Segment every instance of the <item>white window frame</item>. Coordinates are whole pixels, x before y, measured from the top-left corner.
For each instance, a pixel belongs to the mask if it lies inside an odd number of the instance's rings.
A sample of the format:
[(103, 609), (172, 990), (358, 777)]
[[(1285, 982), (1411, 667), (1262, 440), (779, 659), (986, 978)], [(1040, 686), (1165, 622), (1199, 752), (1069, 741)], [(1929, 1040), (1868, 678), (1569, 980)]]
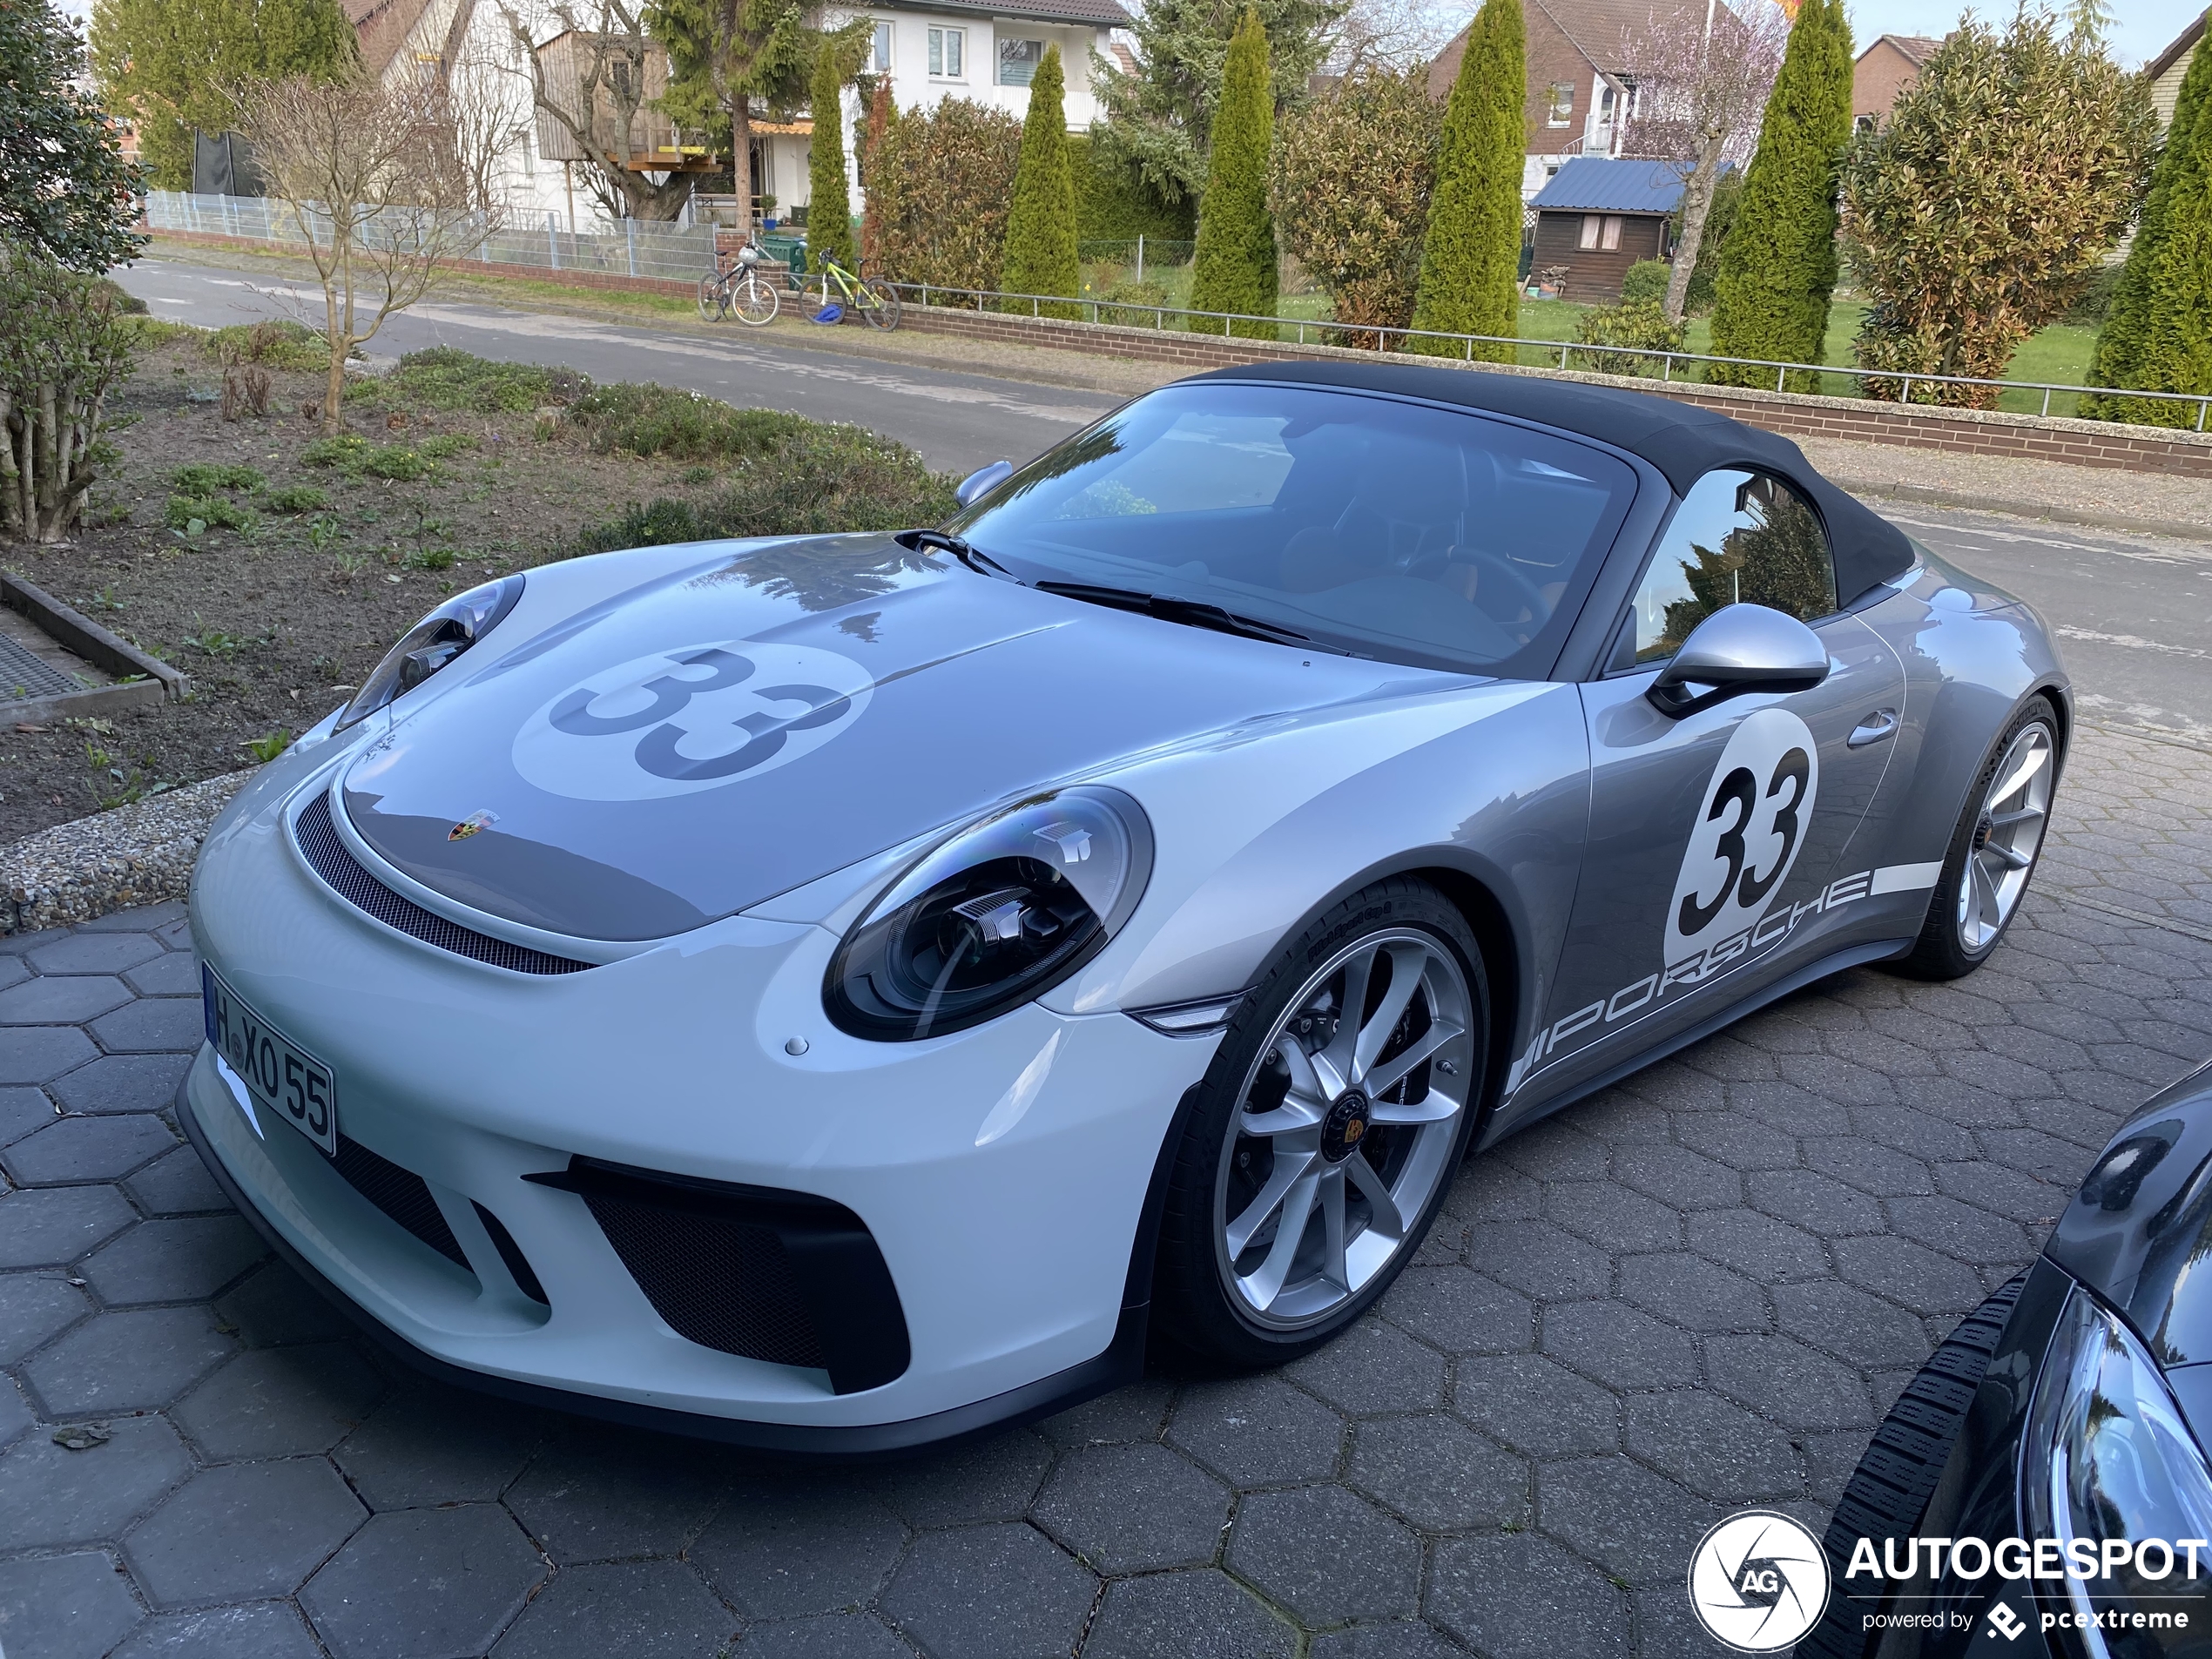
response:
[[(1026, 88), (1032, 84), (1035, 68), (1041, 65), (1044, 51), (1053, 43), (1046, 38), (1025, 37), (1000, 37), (996, 43), (999, 53), (995, 67), (995, 82), (997, 85)], [(1010, 44), (1034, 44), (1037, 49), (1036, 62), (1030, 66), (1031, 80), (1008, 80), (1006, 75), (1008, 61), (1004, 56), (1004, 48)]]
[(968, 31), (964, 27), (932, 25), (928, 30), (928, 77), (934, 81), (965, 81), (965, 41)]
[(871, 71), (877, 74), (889, 73), (894, 69), (895, 30), (890, 20), (872, 18), (873, 32), (871, 44)]
[(1554, 83), (1548, 87), (1547, 124), (1551, 128), (1563, 128), (1572, 125), (1575, 91), (1574, 83)]

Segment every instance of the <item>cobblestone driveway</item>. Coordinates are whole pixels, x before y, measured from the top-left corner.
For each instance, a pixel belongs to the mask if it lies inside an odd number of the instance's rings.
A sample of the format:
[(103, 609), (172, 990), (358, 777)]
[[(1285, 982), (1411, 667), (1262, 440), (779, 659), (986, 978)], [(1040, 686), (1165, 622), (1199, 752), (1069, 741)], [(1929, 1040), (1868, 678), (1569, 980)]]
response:
[(216, 1659), (717, 1656), (1674, 1656), (1716, 1652), (1691, 1626), (1681, 1584), (1689, 1546), (1713, 1517), (1755, 1501), (1821, 1522), (1878, 1414), (1950, 1325), (2024, 1262), (2119, 1114), (2212, 1051), (2212, 754), (2086, 731), (2059, 799), (2058, 836), (2007, 946), (1972, 981), (1931, 988), (1862, 970), (1823, 985), (1513, 1142), (1466, 1172), (1422, 1260), (1352, 1337), (1280, 1375), (1188, 1386), (1158, 1379), (991, 1442), (909, 1464), (827, 1474), (495, 1405), (395, 1373), (371, 1357), (226, 1207), (164, 1114), (199, 1025), (194, 970), (175, 907), (123, 914), (76, 931), (0, 941), (0, 1639), (13, 1659), (194, 1655)]

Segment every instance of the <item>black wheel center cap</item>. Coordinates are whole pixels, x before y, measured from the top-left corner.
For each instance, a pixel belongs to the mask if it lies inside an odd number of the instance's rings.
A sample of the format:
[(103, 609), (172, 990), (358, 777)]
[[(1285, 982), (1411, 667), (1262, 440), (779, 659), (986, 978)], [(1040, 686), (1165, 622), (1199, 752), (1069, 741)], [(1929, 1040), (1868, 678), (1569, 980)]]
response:
[(1354, 1089), (1339, 1096), (1323, 1122), (1320, 1136), (1320, 1154), (1330, 1164), (1342, 1162), (1358, 1147), (1370, 1129), (1370, 1103), (1364, 1094)]

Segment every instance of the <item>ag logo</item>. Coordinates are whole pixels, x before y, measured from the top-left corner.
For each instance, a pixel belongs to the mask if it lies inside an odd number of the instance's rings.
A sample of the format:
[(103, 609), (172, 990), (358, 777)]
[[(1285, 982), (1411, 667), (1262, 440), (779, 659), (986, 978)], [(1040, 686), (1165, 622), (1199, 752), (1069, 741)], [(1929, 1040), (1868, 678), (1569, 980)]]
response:
[(683, 647), (612, 666), (555, 698), (529, 718), (515, 741), (512, 756), (518, 772), (542, 790), (571, 799), (610, 801), (666, 798), (714, 788), (772, 770), (822, 746), (851, 725), (867, 706), (873, 684), (860, 664), (837, 653), (812, 647), (737, 642)]
[(1733, 732), (1714, 771), (1694, 825), (1667, 914), (1664, 960), (1669, 966), (1759, 921), (1784, 880), (1804, 840), (1818, 788), (1817, 748), (1804, 720), (1784, 709), (1770, 707), (1750, 713)]
[(1828, 1562), (1817, 1540), (1797, 1521), (1775, 1511), (1752, 1510), (1732, 1515), (1710, 1530), (1693, 1554), (1689, 1575), (1689, 1594), (1696, 1616), (1715, 1639), (1741, 1652), (1762, 1654), (1786, 1649), (1810, 1632), (1824, 1612), (1831, 1589)]

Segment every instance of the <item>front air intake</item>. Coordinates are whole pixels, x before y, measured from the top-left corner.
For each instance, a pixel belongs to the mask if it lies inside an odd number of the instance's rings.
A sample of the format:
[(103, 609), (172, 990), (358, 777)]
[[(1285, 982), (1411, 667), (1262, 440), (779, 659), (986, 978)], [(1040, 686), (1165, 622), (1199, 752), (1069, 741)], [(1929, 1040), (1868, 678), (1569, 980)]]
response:
[(334, 1163), (337, 1172), (360, 1195), (415, 1238), (464, 1270), (474, 1271), (426, 1183), (421, 1177), (341, 1134)]
[(320, 793), (299, 813), (294, 825), (295, 841), (308, 864), (331, 889), (357, 908), (389, 927), (442, 950), (511, 971), (533, 974), (562, 974), (585, 970), (595, 964), (558, 956), (471, 930), (419, 906), (384, 885), (360, 864), (346, 846), (334, 825), (328, 795)]

